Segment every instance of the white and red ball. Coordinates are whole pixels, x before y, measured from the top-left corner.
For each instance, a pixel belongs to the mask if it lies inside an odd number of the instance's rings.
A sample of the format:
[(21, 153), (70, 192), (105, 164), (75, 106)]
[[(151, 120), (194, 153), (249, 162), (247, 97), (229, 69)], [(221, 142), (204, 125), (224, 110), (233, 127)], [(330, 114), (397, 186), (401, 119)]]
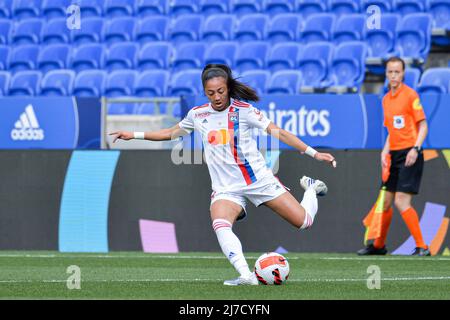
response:
[(273, 252), (272, 252), (262, 254), (256, 261), (254, 270), (257, 278), (260, 284), (267, 285), (280, 285), (285, 283), (288, 279), (290, 270), (288, 261), (283, 255)]

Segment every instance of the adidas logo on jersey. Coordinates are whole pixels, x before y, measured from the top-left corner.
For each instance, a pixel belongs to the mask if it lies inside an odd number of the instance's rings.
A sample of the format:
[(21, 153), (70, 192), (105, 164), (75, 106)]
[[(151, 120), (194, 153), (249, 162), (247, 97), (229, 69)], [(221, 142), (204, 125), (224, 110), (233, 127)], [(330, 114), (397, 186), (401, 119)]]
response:
[(11, 138), (14, 140), (44, 140), (44, 131), (40, 127), (33, 108), (31, 104), (30, 104), (25, 108), (25, 112), (21, 113), (19, 120), (15, 124), (15, 128), (11, 132)]
[(204, 123), (208, 123), (207, 119), (205, 119), (201, 122)]

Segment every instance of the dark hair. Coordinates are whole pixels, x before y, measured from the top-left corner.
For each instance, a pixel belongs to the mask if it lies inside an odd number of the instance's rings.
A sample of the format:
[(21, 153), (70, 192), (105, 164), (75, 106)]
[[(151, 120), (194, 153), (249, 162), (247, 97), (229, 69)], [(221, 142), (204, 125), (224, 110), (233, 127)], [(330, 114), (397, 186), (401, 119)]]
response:
[(235, 78), (233, 78), (232, 73), (230, 67), (224, 64), (209, 64), (205, 66), (202, 72), (202, 82), (203, 88), (205, 88), (206, 82), (212, 78), (221, 77), (227, 81), (227, 85), (230, 97), (234, 99), (249, 101), (259, 101), (259, 98), (255, 90), (247, 85), (239, 81)]
[(387, 60), (385, 64), (387, 68), (387, 64), (390, 62), (401, 62), (403, 70), (404, 72), (405, 70), (405, 61), (399, 57), (394, 56), (392, 57), (391, 57)]

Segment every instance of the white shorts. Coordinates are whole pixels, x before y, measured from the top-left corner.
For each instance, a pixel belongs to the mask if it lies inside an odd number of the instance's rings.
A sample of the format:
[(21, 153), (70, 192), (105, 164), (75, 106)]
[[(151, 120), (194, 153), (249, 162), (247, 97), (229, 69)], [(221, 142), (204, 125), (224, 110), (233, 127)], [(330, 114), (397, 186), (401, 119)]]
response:
[(237, 191), (218, 191), (220, 192), (213, 191), (211, 195), (211, 205), (218, 200), (229, 200), (239, 205), (243, 208), (243, 212), (240, 215), (237, 220), (245, 219), (246, 213), (246, 199), (250, 200), (255, 206), (257, 206), (274, 199), (286, 192), (288, 189), (274, 176), (270, 176), (265, 178), (264, 178)]

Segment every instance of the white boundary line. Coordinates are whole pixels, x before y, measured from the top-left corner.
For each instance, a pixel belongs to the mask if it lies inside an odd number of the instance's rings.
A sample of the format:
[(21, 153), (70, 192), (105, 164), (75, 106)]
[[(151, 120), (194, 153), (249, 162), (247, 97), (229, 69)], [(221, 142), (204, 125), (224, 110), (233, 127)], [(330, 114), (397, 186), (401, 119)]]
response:
[[(154, 254), (142, 255), (129, 255), (87, 254), (70, 254), (62, 253), (60, 254), (0, 254), (0, 258), (88, 258), (111, 259), (153, 259), (151, 258), (165, 259), (227, 259), (223, 256), (217, 255), (159, 255)], [(450, 261), (450, 257), (436, 257), (438, 256), (430, 257), (396, 256), (381, 256), (353, 257), (316, 257), (312, 256), (300, 257), (289, 257), (287, 253), (288, 260), (344, 260), (367, 261), (379, 260), (386, 261)], [(257, 259), (259, 256), (246, 256), (247, 259)]]
[[(84, 283), (108, 283), (117, 282), (121, 283), (134, 282), (218, 282), (222, 283), (223, 279), (210, 279), (206, 278), (204, 279), (196, 278), (192, 279), (180, 278), (169, 278), (165, 279), (103, 279), (87, 280), (83, 280)], [(288, 282), (358, 282), (367, 282), (367, 279), (361, 278), (343, 278), (337, 279), (315, 278), (309, 279), (289, 279)], [(385, 278), (381, 278), (381, 281), (417, 281), (450, 280), (450, 276), (432, 276), (428, 277), (403, 277)], [(25, 279), (23, 280), (0, 280), (0, 283), (66, 283), (68, 280), (56, 280), (52, 279), (48, 280), (30, 280)]]

